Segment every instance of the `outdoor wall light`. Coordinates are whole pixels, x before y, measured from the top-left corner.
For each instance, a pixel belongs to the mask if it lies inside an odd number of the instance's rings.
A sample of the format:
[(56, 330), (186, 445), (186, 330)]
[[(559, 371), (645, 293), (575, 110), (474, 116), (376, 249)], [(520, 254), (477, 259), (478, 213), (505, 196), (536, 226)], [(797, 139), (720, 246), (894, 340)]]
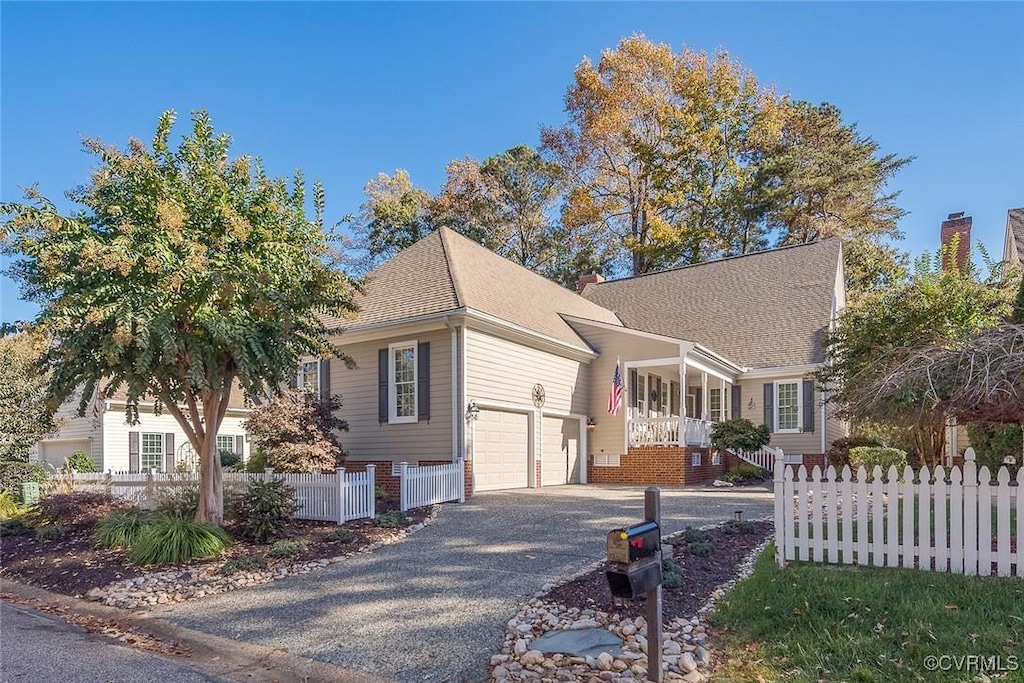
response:
[(586, 423), (586, 427), (588, 431), (592, 431), (596, 429), (596, 420), (592, 417), (588, 417)]
[(755, 400), (752, 396), (748, 402), (748, 409), (752, 410), (756, 407)]
[(468, 405), (465, 417), (467, 421), (475, 421), (478, 417), (480, 411), (475, 402), (471, 400)]

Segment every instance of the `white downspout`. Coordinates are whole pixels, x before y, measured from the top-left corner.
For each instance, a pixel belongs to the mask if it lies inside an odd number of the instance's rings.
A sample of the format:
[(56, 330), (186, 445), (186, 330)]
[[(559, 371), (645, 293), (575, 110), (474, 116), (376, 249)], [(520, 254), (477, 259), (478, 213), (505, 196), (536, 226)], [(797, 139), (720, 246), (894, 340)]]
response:
[(460, 430), (459, 426), (460, 404), (460, 393), (458, 383), (458, 329), (451, 322), (449, 316), (444, 316), (442, 320), (451, 333), (451, 344), (450, 355), (451, 361), (450, 378), (450, 388), (452, 396), (452, 456), (454, 462), (460, 460), (459, 438)]

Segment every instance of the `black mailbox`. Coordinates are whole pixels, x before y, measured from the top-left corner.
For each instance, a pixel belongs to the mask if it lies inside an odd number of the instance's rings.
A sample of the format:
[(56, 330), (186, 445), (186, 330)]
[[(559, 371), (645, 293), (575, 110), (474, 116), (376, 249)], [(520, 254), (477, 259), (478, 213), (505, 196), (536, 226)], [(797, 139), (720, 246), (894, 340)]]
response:
[(610, 532), (607, 537), (607, 558), (609, 562), (624, 564), (630, 564), (655, 555), (660, 548), (660, 526), (651, 520), (625, 529), (617, 529)]
[(633, 599), (655, 588), (662, 583), (662, 570), (660, 552), (660, 529), (658, 524), (651, 520), (625, 529), (617, 529), (610, 532), (607, 537), (607, 566), (606, 575), (612, 597), (623, 599)]

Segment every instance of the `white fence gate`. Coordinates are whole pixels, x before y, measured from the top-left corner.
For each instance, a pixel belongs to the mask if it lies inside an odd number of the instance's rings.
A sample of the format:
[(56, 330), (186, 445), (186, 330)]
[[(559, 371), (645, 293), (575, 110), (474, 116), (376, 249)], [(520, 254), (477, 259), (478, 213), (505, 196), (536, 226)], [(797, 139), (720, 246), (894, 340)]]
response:
[[(346, 472), (341, 467), (331, 474), (298, 474), (276, 473), (271, 470), (259, 474), (226, 472), (222, 475), (225, 488), (242, 489), (252, 477), (260, 478), (273, 477), (281, 479), (293, 489), (293, 498), (298, 508), (295, 514), (296, 519), (327, 521), (338, 523), (375, 516), (375, 466), (368, 465), (365, 472)], [(129, 500), (137, 504), (148, 498), (159, 488), (198, 484), (198, 475), (194, 473), (109, 473), (74, 473), (69, 480), (72, 489), (82, 491), (107, 492), (114, 496)]]
[(462, 462), (454, 462), (449, 464), (415, 467), (411, 467), (406, 463), (399, 463), (400, 489), (400, 505), (402, 512), (418, 507), (450, 501), (465, 502), (464, 466)]
[(899, 567), (974, 575), (1024, 576), (1024, 471), (1022, 467), (1012, 483), (1008, 468), (1001, 467), (993, 483), (988, 467), (977, 469), (973, 448), (966, 451), (963, 469), (936, 467), (933, 473), (925, 466), (917, 474), (908, 466), (901, 474), (892, 466), (884, 477), (881, 468), (876, 466), (870, 479), (862, 466), (854, 477), (848, 465), (838, 473), (831, 465), (824, 472), (816, 465), (808, 476), (802, 464), (794, 477), (793, 468), (784, 465), (781, 456), (775, 466), (775, 515), (777, 558), (780, 565), (793, 560), (885, 567)]

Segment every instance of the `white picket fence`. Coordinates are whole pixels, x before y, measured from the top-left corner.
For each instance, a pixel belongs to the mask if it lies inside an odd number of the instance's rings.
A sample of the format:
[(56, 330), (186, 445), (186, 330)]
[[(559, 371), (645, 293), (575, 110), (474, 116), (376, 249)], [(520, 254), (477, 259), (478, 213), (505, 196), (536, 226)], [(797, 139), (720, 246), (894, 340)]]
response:
[(917, 473), (907, 466), (901, 475), (894, 466), (884, 476), (880, 467), (875, 466), (870, 482), (863, 466), (854, 474), (847, 465), (840, 473), (830, 466), (824, 472), (816, 465), (808, 478), (806, 468), (801, 465), (796, 473), (778, 457), (775, 469), (775, 518), (777, 559), (780, 565), (793, 560), (882, 567), (900, 567), (972, 575), (1024, 576), (1024, 489), (1024, 468), (1019, 470), (1014, 483), (1006, 467), (1001, 467), (994, 482), (988, 467), (977, 468), (975, 452), (968, 448), (963, 469), (936, 467), (933, 473), (926, 466)]
[[(271, 470), (259, 474), (226, 472), (222, 475), (225, 488), (242, 489), (252, 477), (260, 478), (273, 477), (281, 479), (293, 489), (293, 498), (298, 508), (294, 516), (299, 519), (338, 522), (375, 517), (375, 466), (368, 465), (365, 472), (346, 472), (342, 467), (329, 474), (298, 474), (276, 473)], [(103, 492), (138, 503), (143, 502), (161, 487), (178, 486), (198, 483), (198, 474), (194, 473), (75, 473), (67, 481), (73, 490)]]
[(400, 480), (400, 507), (403, 512), (418, 507), (450, 501), (465, 502), (464, 468), (462, 461), (448, 464), (415, 467), (411, 467), (406, 463), (399, 463), (398, 468)]

